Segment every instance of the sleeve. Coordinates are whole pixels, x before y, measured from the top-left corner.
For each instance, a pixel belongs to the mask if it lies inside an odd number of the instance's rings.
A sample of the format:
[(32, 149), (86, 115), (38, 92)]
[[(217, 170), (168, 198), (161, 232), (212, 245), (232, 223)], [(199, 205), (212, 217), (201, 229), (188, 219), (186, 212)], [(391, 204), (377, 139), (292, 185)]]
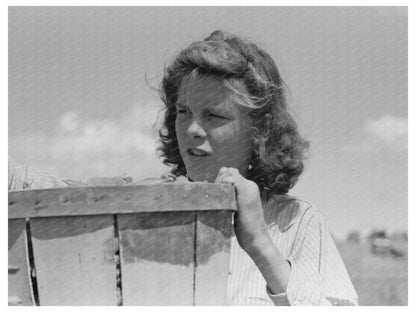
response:
[(287, 287), (285, 293), (277, 294), (272, 294), (267, 287), (266, 292), (275, 305), (303, 305), (307, 306), (336, 305), (358, 305), (358, 300), (357, 295), (333, 240), (325, 225), (324, 221), (321, 214), (317, 210), (310, 208), (305, 213), (302, 218), (294, 241), (292, 250), (287, 259), (291, 266), (291, 271)]
[(52, 175), (45, 172), (32, 167), (22, 165), (9, 157), (8, 162), (8, 190), (11, 191), (26, 189), (54, 188), (67, 186), (66, 182)]
[[(117, 185), (132, 184), (133, 180), (132, 178), (127, 176), (111, 177), (99, 177), (91, 178), (86, 182), (64, 178), (60, 178), (35, 168), (21, 165), (9, 157), (8, 162), (8, 190), (10, 191), (26, 189), (37, 189), (52, 188), (71, 187)], [(154, 179), (150, 178), (142, 181), (141, 183), (157, 183), (164, 182), (160, 179)]]

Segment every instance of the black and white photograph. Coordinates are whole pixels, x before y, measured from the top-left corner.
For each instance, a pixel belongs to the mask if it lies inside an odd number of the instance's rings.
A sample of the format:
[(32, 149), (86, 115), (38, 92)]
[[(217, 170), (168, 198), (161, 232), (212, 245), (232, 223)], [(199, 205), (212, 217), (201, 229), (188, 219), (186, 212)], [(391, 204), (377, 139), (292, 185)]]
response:
[(408, 6), (8, 6), (8, 13), (8, 306), (408, 306)]

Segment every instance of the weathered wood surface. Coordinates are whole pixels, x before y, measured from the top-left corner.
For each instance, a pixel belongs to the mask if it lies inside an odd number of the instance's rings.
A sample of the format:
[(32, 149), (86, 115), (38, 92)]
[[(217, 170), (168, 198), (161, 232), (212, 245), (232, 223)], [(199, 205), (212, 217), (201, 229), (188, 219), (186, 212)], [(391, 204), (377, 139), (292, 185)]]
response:
[(163, 213), (147, 213), (131, 215), (122, 215), (118, 216), (120, 233), (123, 301), (123, 305), (193, 305), (194, 279), (194, 213), (184, 212), (167, 212)]
[[(30, 218), (34, 258), (40, 305), (114, 305), (118, 303), (116, 283), (115, 245), (120, 237), (121, 253), (120, 259), (123, 305), (220, 305), (224, 303), (227, 286), (232, 213), (236, 210), (235, 194), (233, 186), (202, 183), (163, 183), (165, 184), (85, 187), (18, 191), (9, 193), (9, 268), (18, 259), (27, 262), (24, 221), (18, 218)], [(9, 277), (9, 296), (14, 301), (19, 295), (25, 304), (34, 304), (30, 292), (29, 264), (25, 263), (22, 268), (26, 273), (26, 280), (19, 281), (23, 286), (18, 286), (22, 293), (17, 294), (14, 287), (19, 284)], [(118, 220), (114, 229), (114, 217)]]
[(196, 237), (196, 256), (195, 279), (195, 305), (199, 306), (216, 305), (226, 305), (227, 284), (229, 269), (230, 247), (230, 241), (232, 233), (232, 215), (231, 211), (222, 211), (220, 212), (206, 211), (197, 212)]
[(26, 242), (26, 228), (25, 230), (26, 223), (24, 219), (8, 220), (8, 289), (9, 305), (34, 305), (33, 294), (32, 296), (30, 277), (28, 258), (28, 254)]
[(9, 219), (18, 218), (27, 218), (57, 216), (67, 216), (146, 212), (212, 210), (236, 210), (234, 190), (232, 185), (203, 183), (164, 183), (155, 185), (135, 185), (92, 187), (83, 187), (14, 191), (9, 191)]
[(114, 235), (113, 216), (81, 216), (77, 217), (34, 218), (30, 221), (33, 245), (40, 305), (117, 305), (116, 286), (116, 269), (114, 259)]

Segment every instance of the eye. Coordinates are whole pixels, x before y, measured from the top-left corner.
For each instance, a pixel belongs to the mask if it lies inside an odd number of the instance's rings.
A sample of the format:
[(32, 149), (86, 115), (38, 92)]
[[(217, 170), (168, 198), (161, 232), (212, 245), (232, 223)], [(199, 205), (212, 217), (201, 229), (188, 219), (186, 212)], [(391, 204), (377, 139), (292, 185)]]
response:
[(209, 114), (208, 116), (212, 118), (227, 119), (225, 116), (215, 113), (209, 113)]
[(185, 107), (180, 106), (182, 107), (177, 107), (176, 110), (177, 114), (185, 114), (189, 113), (189, 110)]

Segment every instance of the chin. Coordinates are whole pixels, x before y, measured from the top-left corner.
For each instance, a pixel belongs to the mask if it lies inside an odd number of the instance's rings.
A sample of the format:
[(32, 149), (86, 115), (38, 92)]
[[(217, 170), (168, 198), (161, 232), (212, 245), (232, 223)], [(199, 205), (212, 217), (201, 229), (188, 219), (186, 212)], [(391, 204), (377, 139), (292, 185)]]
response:
[(188, 177), (194, 182), (208, 182), (213, 183), (215, 180), (215, 176), (211, 174), (207, 173), (198, 173), (188, 172)]

